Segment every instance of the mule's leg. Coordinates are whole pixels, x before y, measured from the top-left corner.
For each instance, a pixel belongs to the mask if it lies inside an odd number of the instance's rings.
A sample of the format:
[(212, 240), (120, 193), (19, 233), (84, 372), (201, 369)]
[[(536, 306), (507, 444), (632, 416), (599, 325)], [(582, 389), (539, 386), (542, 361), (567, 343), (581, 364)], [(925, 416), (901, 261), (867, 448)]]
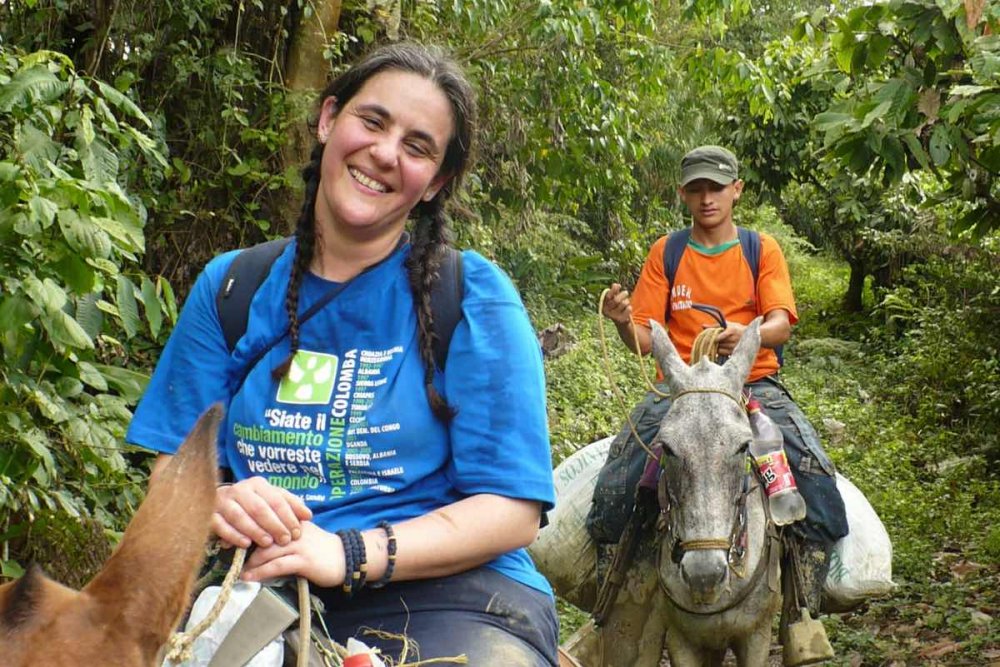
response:
[(585, 667), (657, 667), (661, 657), (666, 620), (665, 615), (666, 599), (659, 587), (654, 560), (648, 556), (650, 549), (641, 545), (635, 560), (626, 577), (621, 589), (603, 626), (597, 627), (589, 623), (564, 644), (564, 648)]
[(670, 661), (671, 667), (703, 667), (713, 664), (705, 650), (688, 641), (681, 628), (670, 628), (667, 633), (664, 642)]
[(762, 622), (746, 637), (738, 641), (734, 647), (738, 667), (767, 667), (771, 643), (771, 618), (774, 614), (769, 614), (765, 616), (766, 623)]

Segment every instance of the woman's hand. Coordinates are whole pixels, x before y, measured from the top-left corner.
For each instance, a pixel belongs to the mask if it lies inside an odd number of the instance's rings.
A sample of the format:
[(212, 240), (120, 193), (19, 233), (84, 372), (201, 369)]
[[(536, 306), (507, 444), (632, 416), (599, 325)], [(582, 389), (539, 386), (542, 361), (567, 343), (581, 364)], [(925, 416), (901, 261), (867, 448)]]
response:
[(345, 567), (344, 548), (339, 536), (325, 531), (309, 521), (301, 522), (301, 536), (286, 544), (274, 544), (267, 547), (255, 549), (245, 563), (241, 578), (246, 581), (258, 581), (285, 576), (302, 576), (318, 586), (331, 587), (343, 584), (345, 577)]
[(221, 541), (228, 545), (246, 548), (253, 543), (265, 548), (274, 544), (286, 545), (298, 539), (302, 531), (302, 522), (312, 518), (312, 513), (301, 499), (288, 491), (270, 484), (263, 477), (252, 477), (231, 485), (220, 486), (216, 493), (215, 511), (211, 521), (211, 528)]

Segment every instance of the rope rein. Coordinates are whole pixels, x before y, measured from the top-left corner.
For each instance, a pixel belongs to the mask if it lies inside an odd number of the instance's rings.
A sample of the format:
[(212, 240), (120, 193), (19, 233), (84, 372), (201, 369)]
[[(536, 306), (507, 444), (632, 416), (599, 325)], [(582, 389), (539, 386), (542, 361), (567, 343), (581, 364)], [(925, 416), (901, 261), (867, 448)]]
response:
[[(605, 371), (614, 394), (625, 415), (633, 437), (651, 459), (658, 458), (651, 447), (639, 435), (633, 422), (623, 393), (615, 381), (604, 326), (603, 305), (610, 290), (606, 288), (601, 293), (598, 305), (598, 328)], [(746, 399), (742, 397), (738, 398), (730, 392), (718, 389), (688, 389), (673, 395), (660, 391), (650, 379), (646, 365), (642, 363), (641, 347), (635, 322), (630, 315), (635, 349), (640, 358), (639, 364), (643, 378), (649, 390), (657, 396), (674, 400), (684, 395), (694, 393), (717, 393), (729, 397), (745, 408)], [(693, 344), (690, 365), (696, 365), (704, 356), (714, 363), (718, 358), (718, 336), (725, 330), (719, 326), (705, 329), (698, 335)]]

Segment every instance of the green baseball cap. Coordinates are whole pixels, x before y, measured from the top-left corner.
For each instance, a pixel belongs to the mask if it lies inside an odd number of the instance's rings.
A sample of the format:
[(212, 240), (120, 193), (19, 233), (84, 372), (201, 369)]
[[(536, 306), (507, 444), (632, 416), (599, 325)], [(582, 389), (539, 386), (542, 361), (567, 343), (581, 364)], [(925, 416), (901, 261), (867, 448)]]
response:
[(702, 179), (708, 179), (723, 185), (727, 185), (738, 179), (738, 162), (736, 156), (730, 151), (720, 146), (708, 145), (696, 148), (686, 154), (681, 161), (681, 183), (682, 187), (695, 180)]

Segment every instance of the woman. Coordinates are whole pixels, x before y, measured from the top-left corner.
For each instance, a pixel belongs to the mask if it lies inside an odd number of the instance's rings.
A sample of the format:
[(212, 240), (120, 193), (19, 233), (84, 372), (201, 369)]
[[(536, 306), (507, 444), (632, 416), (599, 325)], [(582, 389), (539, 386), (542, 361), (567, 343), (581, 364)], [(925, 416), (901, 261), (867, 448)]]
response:
[[(224, 543), (254, 548), (242, 577), (252, 581), (292, 575), (306, 577), (324, 602), (326, 627), (337, 642), (354, 635), (398, 655), (398, 644), (361, 634), (363, 626), (405, 635), (419, 646), (421, 659), (466, 654), (473, 665), (556, 665), (557, 624), (551, 590), (523, 550), (537, 534), (540, 514), (554, 503), (540, 355), (534, 334), (514, 287), (496, 267), (472, 251), (463, 252), (463, 317), (455, 329), (443, 372), (432, 361), (430, 293), (446, 239), (443, 206), (468, 168), (475, 117), (474, 93), (458, 68), (437, 51), (407, 43), (380, 48), (334, 81), (321, 96), (316, 145), (305, 171), (305, 200), (292, 241), (275, 263), (251, 304), (247, 331), (231, 353), (225, 344), (214, 299), (234, 252), (211, 261), (192, 290), (128, 432), (127, 440), (162, 453), (153, 472), (173, 453), (199, 414), (216, 400), (229, 405), (219, 451), (235, 482), (218, 488), (211, 528)], [(316, 315), (301, 323), (302, 313), (333, 290), (340, 290)], [(412, 239), (404, 229), (413, 220)]]

